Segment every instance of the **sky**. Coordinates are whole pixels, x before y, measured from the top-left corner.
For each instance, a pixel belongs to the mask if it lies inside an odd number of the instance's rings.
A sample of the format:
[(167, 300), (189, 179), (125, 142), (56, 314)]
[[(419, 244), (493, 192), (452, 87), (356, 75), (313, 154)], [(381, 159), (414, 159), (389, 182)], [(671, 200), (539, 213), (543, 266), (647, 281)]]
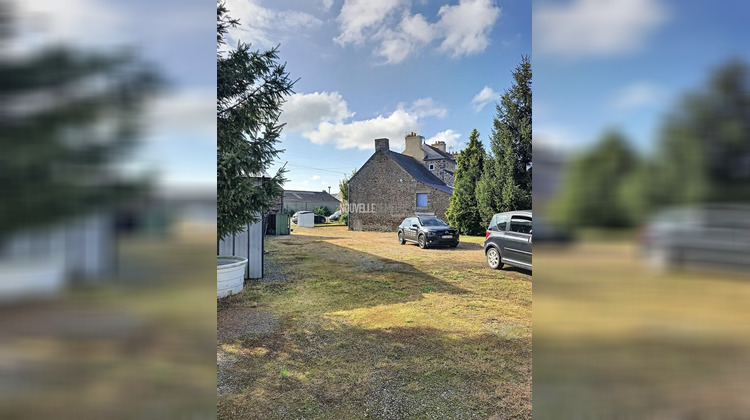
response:
[(154, 65), (167, 82), (166, 90), (155, 97), (144, 114), (144, 132), (139, 146), (132, 156), (126, 156), (121, 166), (128, 171), (157, 170), (156, 184), (172, 188), (216, 190), (215, 156), (216, 132), (215, 108), (216, 94), (215, 10), (213, 3), (201, 1), (166, 0), (158, 2), (139, 0), (122, 1), (114, 0), (37, 0), (12, 2), (19, 19), (23, 42), (19, 44), (19, 50), (33, 50), (47, 44), (61, 43), (85, 50), (95, 49), (104, 50), (121, 47), (131, 48), (142, 58)]
[(292, 79), (299, 79), (284, 107), (281, 119), (286, 123), (279, 148), (286, 150), (268, 172), (273, 173), (284, 164), (288, 170), (286, 189), (338, 191), (339, 181), (363, 165), (374, 151), (374, 138), (389, 138), (392, 151), (403, 152), (405, 134), (414, 131), (424, 136), (428, 143), (441, 140), (457, 152), (467, 143), (471, 129), (477, 129), (486, 148), (496, 110), (495, 103), (512, 82), (511, 74), (523, 55), (531, 55), (531, 3), (526, 1), (482, 0), (459, 0), (443, 2), (420, 0), (318, 0), (306, 1), (226, 0), (230, 16), (240, 19), (240, 26), (229, 31), (228, 45), (233, 46), (239, 41), (251, 44), (252, 49), (266, 50), (279, 44), (279, 55)]
[(544, 145), (563, 151), (580, 150), (598, 140), (605, 129), (614, 128), (621, 130), (641, 154), (652, 151), (665, 115), (673, 110), (685, 93), (702, 89), (712, 71), (731, 58), (739, 58), (750, 64), (750, 51), (747, 47), (747, 18), (750, 14), (750, 3), (738, 1), (708, 2), (665, 0), (572, 0), (561, 1), (533, 0), (534, 114), (534, 148)]

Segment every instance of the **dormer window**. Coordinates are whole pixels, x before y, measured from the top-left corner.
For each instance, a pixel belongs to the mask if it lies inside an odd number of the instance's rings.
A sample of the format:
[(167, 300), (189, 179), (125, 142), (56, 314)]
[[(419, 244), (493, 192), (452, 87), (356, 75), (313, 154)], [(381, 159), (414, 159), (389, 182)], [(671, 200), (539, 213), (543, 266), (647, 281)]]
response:
[(434, 170), (434, 164), (429, 164), (429, 170)]

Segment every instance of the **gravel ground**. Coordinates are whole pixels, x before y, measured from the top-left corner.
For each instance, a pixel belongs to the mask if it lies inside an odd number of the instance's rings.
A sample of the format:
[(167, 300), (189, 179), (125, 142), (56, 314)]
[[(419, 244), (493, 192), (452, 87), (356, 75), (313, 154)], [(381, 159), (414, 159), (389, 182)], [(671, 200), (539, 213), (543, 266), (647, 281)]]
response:
[[(248, 334), (270, 334), (275, 330), (278, 324), (278, 319), (269, 312), (259, 310), (253, 307), (233, 307), (231, 302), (227, 301), (218, 304), (217, 319), (217, 395), (234, 392), (234, 386), (231, 385), (232, 369), (240, 356), (228, 352), (223, 348), (222, 343), (230, 341), (238, 337)], [(269, 258), (264, 258), (264, 277), (260, 282), (283, 282), (287, 280), (277, 264), (273, 263)]]
[(281, 270), (280, 266), (272, 261), (268, 256), (271, 252), (267, 251), (264, 260), (264, 265), (263, 278), (258, 281), (264, 283), (283, 282), (288, 281), (288, 279)]

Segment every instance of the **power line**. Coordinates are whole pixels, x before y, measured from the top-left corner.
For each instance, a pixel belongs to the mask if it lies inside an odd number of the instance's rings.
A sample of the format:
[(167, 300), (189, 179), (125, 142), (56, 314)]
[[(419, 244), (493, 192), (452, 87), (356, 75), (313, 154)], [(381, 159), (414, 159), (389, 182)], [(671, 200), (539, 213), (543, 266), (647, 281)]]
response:
[(343, 175), (348, 175), (346, 172), (336, 171), (329, 169), (311, 167), (309, 166), (299, 165), (287, 162), (286, 164), (289, 166), (295, 167), (312, 170), (327, 172)]

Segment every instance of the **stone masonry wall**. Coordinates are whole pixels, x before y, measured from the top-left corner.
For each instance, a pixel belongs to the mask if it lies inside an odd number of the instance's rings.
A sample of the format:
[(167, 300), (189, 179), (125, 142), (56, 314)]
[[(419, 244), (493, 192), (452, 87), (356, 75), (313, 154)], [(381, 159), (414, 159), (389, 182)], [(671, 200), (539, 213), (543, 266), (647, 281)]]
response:
[[(433, 212), (445, 221), (445, 212), (449, 206), (450, 194), (425, 185), (415, 180), (395, 162), (383, 152), (376, 152), (370, 161), (360, 169), (356, 176), (349, 183), (349, 217), (350, 229), (354, 230), (377, 231), (388, 231), (395, 232), (398, 226), (406, 217), (413, 216), (415, 212)], [(416, 193), (428, 193), (428, 206), (424, 208), (416, 208)]]
[(451, 171), (455, 171), (455, 163), (447, 159), (442, 159), (438, 160), (430, 160), (422, 162), (425, 167), (429, 170), (429, 166), (430, 164), (434, 165), (434, 169), (430, 171), (448, 185), (453, 186), (454, 182), (454, 176), (444, 172), (444, 169), (447, 169)]

